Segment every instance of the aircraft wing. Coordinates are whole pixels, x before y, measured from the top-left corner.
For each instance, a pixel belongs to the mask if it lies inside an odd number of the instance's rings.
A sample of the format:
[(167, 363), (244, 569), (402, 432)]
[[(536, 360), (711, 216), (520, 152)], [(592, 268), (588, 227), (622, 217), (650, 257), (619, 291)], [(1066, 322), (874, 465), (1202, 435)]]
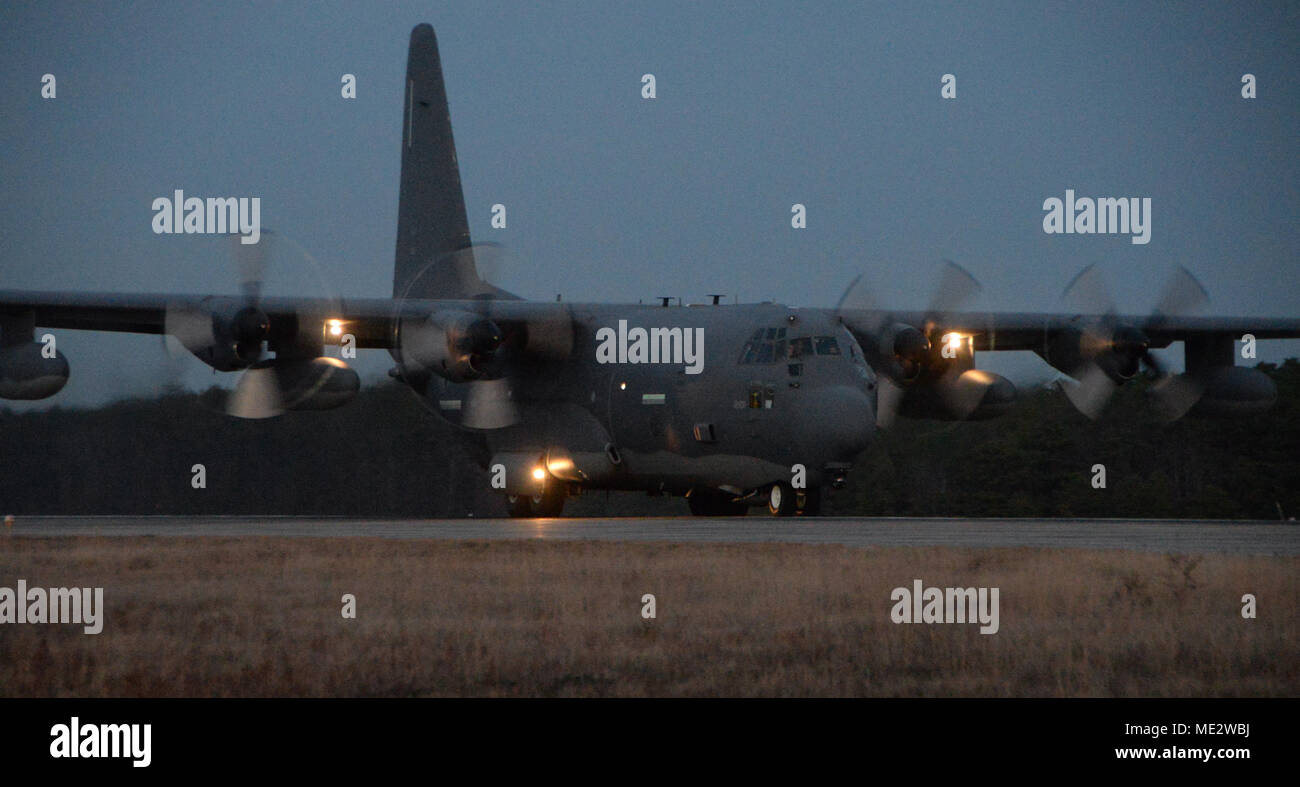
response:
[[(4, 326), (156, 334), (166, 334), (168, 313), (188, 311), (230, 315), (247, 305), (243, 296), (234, 295), (100, 293), (0, 290), (0, 329)], [(394, 344), (398, 312), (404, 320), (426, 316), (442, 310), (486, 314), (505, 326), (553, 317), (564, 308), (555, 303), (500, 299), (482, 300), (363, 298), (299, 298), (266, 296), (257, 304), (270, 320), (273, 336), (283, 324), (320, 321), (322, 331), (327, 321), (337, 320), (356, 338), (358, 348), (392, 348)]]
[[(1151, 347), (1162, 348), (1175, 341), (1225, 335), (1238, 338), (1247, 333), (1259, 339), (1300, 338), (1300, 318), (1282, 318), (1195, 316), (1169, 317), (1145, 315), (1064, 315), (1047, 312), (969, 312), (948, 313), (941, 317), (942, 329), (972, 335), (976, 351), (1041, 350), (1062, 330), (1103, 320), (1139, 327), (1149, 337)], [(236, 295), (101, 293), (0, 290), (0, 320), (27, 317), (35, 327), (149, 334), (164, 334), (168, 309), (201, 309), (213, 312), (239, 308), (244, 299)], [(391, 298), (344, 298), (340, 299), (265, 297), (260, 306), (273, 322), (309, 315), (323, 320), (340, 319), (356, 337), (360, 347), (392, 348), (395, 315), (430, 314), (442, 309), (478, 312), (485, 308), (482, 300), (429, 299), (401, 301)], [(861, 310), (840, 310), (849, 325), (901, 323), (924, 327), (933, 317), (925, 312)], [(547, 302), (494, 299), (489, 307), (494, 320), (525, 321), (552, 314), (557, 307)]]
[[(958, 312), (946, 314), (937, 319), (942, 329), (971, 335), (976, 351), (1043, 350), (1057, 334), (1069, 328), (1107, 322), (1139, 328), (1149, 339), (1151, 348), (1163, 348), (1175, 341), (1227, 336), (1239, 339), (1246, 333), (1260, 339), (1300, 338), (1300, 318), (1134, 315), (1069, 315), (1046, 313), (1003, 312)], [(845, 311), (843, 316), (851, 325), (900, 323), (923, 327), (932, 317), (924, 312), (860, 312)]]
[[(840, 308), (836, 312), (858, 341), (871, 365), (900, 393), (878, 415), (878, 423), (887, 424), (896, 412), (917, 417), (992, 417), (1014, 402), (1014, 387), (995, 375), (974, 370), (973, 352), (1030, 350), (1079, 384), (1063, 389), (1074, 405), (1088, 417), (1096, 418), (1117, 386), (1135, 377), (1145, 367), (1158, 377), (1152, 388), (1160, 418), (1171, 421), (1189, 412), (1216, 417), (1231, 417), (1266, 410), (1277, 396), (1273, 381), (1249, 364), (1236, 366), (1250, 340), (1300, 338), (1300, 318), (1227, 317), (1156, 313), (1140, 316), (1111, 313), (1069, 314), (1001, 312), (896, 312)], [(1165, 348), (1177, 340), (1184, 343), (1184, 372), (1176, 373), (1149, 350)]]

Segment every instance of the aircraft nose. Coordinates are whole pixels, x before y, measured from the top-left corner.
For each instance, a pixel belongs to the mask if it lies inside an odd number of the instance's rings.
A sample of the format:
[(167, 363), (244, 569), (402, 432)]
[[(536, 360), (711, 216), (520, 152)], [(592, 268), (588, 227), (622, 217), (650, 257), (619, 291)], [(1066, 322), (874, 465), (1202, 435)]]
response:
[(811, 402), (807, 416), (811, 434), (816, 435), (820, 446), (835, 459), (849, 459), (863, 451), (869, 446), (875, 431), (875, 402), (863, 391), (847, 386), (834, 386), (818, 392)]

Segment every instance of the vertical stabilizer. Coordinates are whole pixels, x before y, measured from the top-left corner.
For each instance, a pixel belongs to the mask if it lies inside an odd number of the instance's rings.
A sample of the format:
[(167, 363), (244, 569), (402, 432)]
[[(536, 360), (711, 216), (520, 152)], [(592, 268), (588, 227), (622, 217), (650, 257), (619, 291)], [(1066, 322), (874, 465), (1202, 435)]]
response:
[[(397, 240), (394, 276), (394, 296), (413, 298), (468, 298), (494, 289), (484, 285), (476, 273), (472, 252), (449, 254), (469, 247), (471, 242), (436, 37), (431, 24), (420, 24), (412, 30), (408, 55), (402, 137), (402, 156)], [(438, 264), (426, 271), (426, 266), (438, 259)]]

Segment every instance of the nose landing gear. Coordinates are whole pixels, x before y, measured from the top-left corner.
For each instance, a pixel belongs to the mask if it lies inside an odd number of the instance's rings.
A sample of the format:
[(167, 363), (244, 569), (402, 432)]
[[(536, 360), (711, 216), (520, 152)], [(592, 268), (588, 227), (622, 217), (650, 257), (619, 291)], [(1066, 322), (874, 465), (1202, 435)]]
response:
[(533, 496), (521, 495), (507, 495), (507, 504), (511, 518), (556, 517), (561, 515), (565, 500), (565, 491), (560, 484), (548, 484), (541, 494)]

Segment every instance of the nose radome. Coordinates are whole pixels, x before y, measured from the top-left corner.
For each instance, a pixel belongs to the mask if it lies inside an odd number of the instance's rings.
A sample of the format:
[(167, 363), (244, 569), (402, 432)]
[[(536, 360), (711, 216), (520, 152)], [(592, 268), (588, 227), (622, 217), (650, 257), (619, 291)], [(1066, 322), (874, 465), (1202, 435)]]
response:
[(866, 449), (874, 436), (876, 420), (874, 402), (863, 391), (847, 386), (835, 386), (820, 391), (812, 398), (807, 416), (807, 422), (812, 433), (818, 436), (833, 459), (849, 459)]

